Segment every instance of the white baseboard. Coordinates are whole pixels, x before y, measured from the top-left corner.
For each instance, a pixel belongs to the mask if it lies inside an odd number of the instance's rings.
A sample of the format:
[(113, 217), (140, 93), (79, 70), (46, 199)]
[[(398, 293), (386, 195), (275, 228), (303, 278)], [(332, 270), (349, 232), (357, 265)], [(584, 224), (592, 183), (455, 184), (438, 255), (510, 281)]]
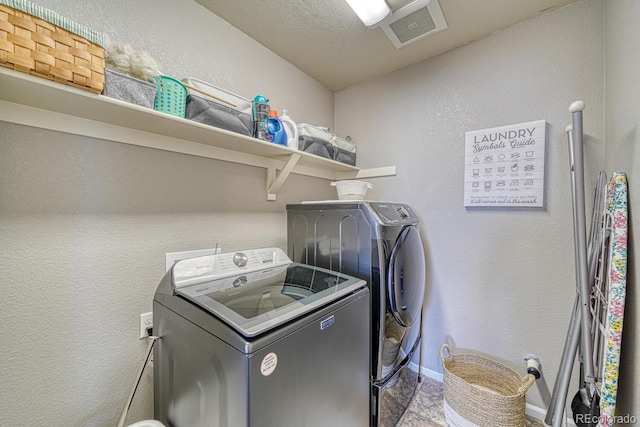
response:
[[(547, 412), (545, 409), (526, 403), (525, 414), (530, 417), (540, 421), (544, 424), (544, 420)], [(419, 373), (424, 376), (443, 383), (443, 374), (439, 372), (420, 366)], [(573, 420), (569, 417), (567, 417), (566, 424), (567, 427), (577, 427)], [(418, 365), (413, 362), (409, 364), (409, 368), (415, 372), (418, 372)]]
[[(440, 382), (443, 382), (443, 374), (421, 366), (419, 370), (420, 375), (422, 375)], [(418, 372), (418, 365), (415, 363), (411, 362), (408, 367), (414, 372)]]
[[(546, 409), (540, 408), (536, 406), (527, 403), (526, 406), (525, 413), (530, 417), (538, 420), (544, 423), (542, 425), (548, 426), (544, 422), (547, 413)], [(577, 427), (573, 420), (569, 417), (567, 417), (565, 426), (570, 427)]]

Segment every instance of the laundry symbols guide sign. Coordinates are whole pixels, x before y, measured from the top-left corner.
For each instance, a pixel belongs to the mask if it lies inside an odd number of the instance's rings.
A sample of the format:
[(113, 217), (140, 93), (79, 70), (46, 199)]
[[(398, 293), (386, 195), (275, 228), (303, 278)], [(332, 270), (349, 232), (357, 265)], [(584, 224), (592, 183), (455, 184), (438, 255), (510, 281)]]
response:
[(501, 207), (542, 207), (544, 203), (544, 175), (545, 167), (546, 121), (541, 120), (494, 128), (465, 132), (465, 162), (464, 207), (480, 207), (484, 206)]

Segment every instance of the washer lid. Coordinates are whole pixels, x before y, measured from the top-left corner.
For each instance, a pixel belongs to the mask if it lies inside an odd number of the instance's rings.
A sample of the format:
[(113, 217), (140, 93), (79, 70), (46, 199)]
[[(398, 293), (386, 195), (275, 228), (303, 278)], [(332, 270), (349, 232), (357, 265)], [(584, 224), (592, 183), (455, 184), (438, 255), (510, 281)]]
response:
[[(246, 337), (253, 337), (343, 297), (367, 285), (363, 280), (325, 269), (296, 263), (286, 263), (223, 277), (219, 277), (193, 284), (174, 287), (175, 293), (191, 301), (219, 318)], [(250, 251), (241, 252), (250, 256)]]

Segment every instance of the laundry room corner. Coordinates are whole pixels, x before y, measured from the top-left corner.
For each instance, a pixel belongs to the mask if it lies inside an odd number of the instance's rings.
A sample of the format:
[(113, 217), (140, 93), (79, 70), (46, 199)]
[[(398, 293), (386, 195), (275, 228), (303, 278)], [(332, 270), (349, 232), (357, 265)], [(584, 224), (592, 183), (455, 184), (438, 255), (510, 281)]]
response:
[[(569, 165), (565, 128), (570, 121), (569, 104), (583, 98), (589, 107), (585, 111), (585, 152), (588, 195), (602, 162), (604, 79), (603, 58), (603, 4), (599, 1), (584, 0), (532, 19), (402, 70), (351, 87), (335, 94), (336, 132), (349, 131), (355, 141), (364, 141), (362, 160), (371, 163), (383, 159), (401, 165), (394, 181), (373, 180), (372, 197), (382, 200), (401, 200), (411, 204), (420, 218), (427, 259), (427, 286), (423, 326), (423, 371), (437, 378), (442, 371), (438, 350), (445, 341), (462, 349), (477, 351), (504, 361), (516, 369), (524, 369), (523, 356), (532, 352), (540, 356), (548, 387), (553, 386), (574, 295), (573, 247)], [(545, 202), (542, 208), (464, 208), (465, 132), (535, 120), (547, 121)], [(535, 385), (528, 394), (528, 403), (544, 410), (548, 390), (539, 391)]]
[[(0, 426), (165, 427), (381, 427), (468, 426), (475, 415), (496, 426), (594, 427), (633, 424), (640, 418), (638, 250), (640, 199), (640, 116), (636, 100), (640, 97), (640, 0), (482, 0), (362, 0), (361, 5), (378, 6), (375, 22), (362, 17), (356, 0), (275, 0), (0, 0), (0, 289)], [(455, 359), (471, 361), (451, 383)], [(576, 416), (597, 413), (601, 418), (581, 424)], [(518, 397), (516, 408), (494, 403)]]

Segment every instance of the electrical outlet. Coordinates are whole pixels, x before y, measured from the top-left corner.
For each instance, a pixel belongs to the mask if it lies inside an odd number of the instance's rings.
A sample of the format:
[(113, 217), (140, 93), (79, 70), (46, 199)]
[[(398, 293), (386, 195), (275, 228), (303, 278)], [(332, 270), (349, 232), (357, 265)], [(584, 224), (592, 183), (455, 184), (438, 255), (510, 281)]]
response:
[(175, 263), (183, 259), (193, 258), (202, 256), (218, 254), (222, 253), (222, 249), (219, 247), (214, 248), (198, 250), (177, 252), (167, 253), (165, 255), (165, 272), (169, 270)]
[(153, 312), (150, 312), (146, 313), (140, 314), (139, 333), (139, 335), (140, 339), (144, 339), (148, 337), (149, 335), (147, 328), (152, 327), (153, 325)]

